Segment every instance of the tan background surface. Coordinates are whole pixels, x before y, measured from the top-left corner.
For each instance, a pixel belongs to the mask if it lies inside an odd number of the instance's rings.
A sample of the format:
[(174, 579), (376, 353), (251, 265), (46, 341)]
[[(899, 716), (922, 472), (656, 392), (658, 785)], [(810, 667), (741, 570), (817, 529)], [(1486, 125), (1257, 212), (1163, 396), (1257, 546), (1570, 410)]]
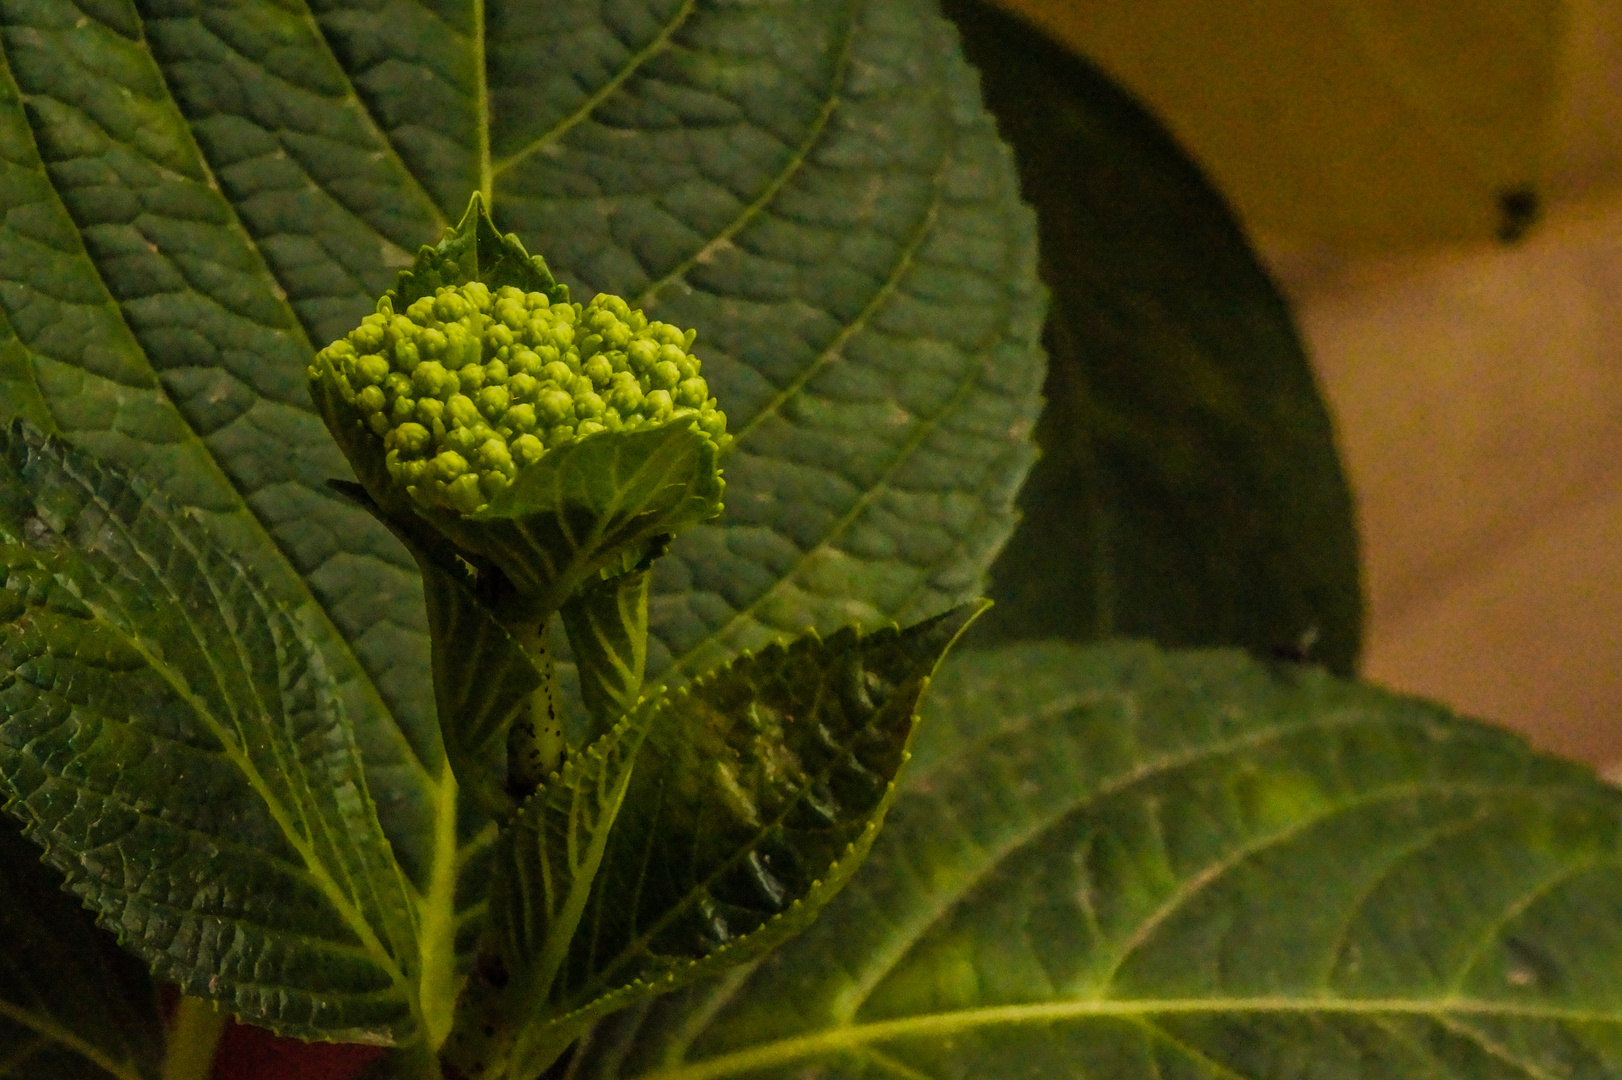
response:
[[(1370, 678), (1521, 729), (1541, 745), (1622, 773), (1622, 4), (1612, 0), (1211, 0), (1001, 0), (1110, 70), (1156, 109), (1236, 204), (1291, 299), (1337, 424), (1361, 516), (1369, 611), (1365, 672)], [(1495, 193), (1520, 176), (1537, 179), (1546, 219), (1516, 246), (1493, 241)]]

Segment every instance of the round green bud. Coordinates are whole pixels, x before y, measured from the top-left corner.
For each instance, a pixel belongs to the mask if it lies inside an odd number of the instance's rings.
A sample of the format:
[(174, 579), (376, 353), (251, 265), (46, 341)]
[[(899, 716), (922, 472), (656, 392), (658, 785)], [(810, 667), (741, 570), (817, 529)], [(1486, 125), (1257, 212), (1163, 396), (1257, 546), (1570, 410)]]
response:
[(630, 343), (625, 352), (630, 369), (640, 374), (647, 372), (655, 364), (659, 361), (660, 349), (658, 343), (648, 338), (641, 338)]
[(532, 403), (536, 394), (540, 388), (540, 384), (532, 375), (520, 373), (513, 376), (505, 383), (512, 401), (523, 403), (527, 402)]
[(476, 363), (471, 363), (463, 366), (458, 370), (457, 375), (461, 392), (470, 396), (474, 394), (483, 386), (485, 379), (484, 365)]
[(491, 385), (480, 390), (474, 400), (480, 412), (487, 418), (493, 421), (499, 420), (507, 411), (509, 404), (509, 393), (504, 385)]
[(513, 458), (518, 467), (522, 468), (539, 460), (544, 451), (544, 443), (533, 434), (527, 432), (514, 439), (511, 448)]
[(651, 391), (645, 396), (644, 415), (656, 421), (661, 421), (668, 418), (673, 409), (673, 401), (668, 391), (661, 389), (656, 389)]
[(509, 476), (516, 470), (507, 443), (499, 437), (491, 437), (479, 445), (474, 456), (474, 462), (481, 471), (497, 471)]
[(506, 424), (516, 433), (529, 433), (535, 430), (537, 420), (533, 405), (528, 403), (520, 403), (509, 408), (506, 412), (504, 419)]
[(472, 399), (463, 394), (454, 394), (446, 403), (444, 417), (446, 424), (458, 428), (469, 428), (483, 424), (483, 417)]
[(586, 362), (582, 368), (582, 373), (591, 380), (595, 388), (600, 389), (608, 385), (614, 373), (614, 368), (611, 358), (613, 354), (599, 354)]
[(413, 387), (419, 397), (440, 397), (442, 387), (449, 378), (449, 373), (437, 360), (427, 360), (417, 365), (411, 377)]
[(543, 362), (538, 354), (530, 348), (515, 348), (509, 358), (508, 366), (511, 373), (539, 377), (543, 367)]
[(451, 450), (443, 450), (434, 457), (429, 475), (430, 481), (447, 484), (468, 471), (469, 465), (467, 461), (461, 454)]
[(380, 384), (390, 372), (389, 362), (385, 357), (373, 354), (356, 357), (353, 367), (352, 383), (358, 391), (361, 387)]
[(390, 450), (398, 451), (401, 456), (411, 458), (421, 457), (431, 447), (431, 432), (422, 425), (412, 422), (406, 422), (396, 426), (385, 439), (385, 444)]
[(539, 423), (550, 428), (563, 423), (570, 418), (573, 411), (574, 400), (570, 394), (561, 390), (543, 390), (538, 394), (535, 404), (535, 413)]
[(365, 414), (381, 413), (385, 409), (387, 402), (385, 393), (380, 386), (372, 385), (364, 388), (356, 395), (356, 406)]
[(708, 390), (707, 385), (703, 379), (694, 377), (683, 380), (677, 387), (674, 396), (674, 400), (678, 406), (697, 409), (702, 408), (707, 400)]
[(628, 373), (618, 373), (613, 378), (609, 392), (606, 397), (606, 403), (613, 408), (623, 417), (637, 412), (643, 401), (643, 393), (636, 377)]
[(681, 374), (676, 364), (666, 361), (661, 361), (648, 372), (649, 381), (654, 388), (665, 390), (673, 390), (681, 380)]

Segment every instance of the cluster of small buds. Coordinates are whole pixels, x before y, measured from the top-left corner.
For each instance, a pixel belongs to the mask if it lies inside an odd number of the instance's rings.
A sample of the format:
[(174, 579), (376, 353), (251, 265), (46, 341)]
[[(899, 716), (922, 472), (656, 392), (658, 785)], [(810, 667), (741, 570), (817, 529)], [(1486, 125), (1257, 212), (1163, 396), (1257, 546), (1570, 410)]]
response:
[(517, 472), (564, 442), (601, 432), (627, 430), (689, 417), (718, 445), (725, 445), (725, 422), (690, 350), (695, 333), (649, 319), (617, 296), (600, 294), (588, 304), (552, 303), (542, 293), (472, 284), (442, 287), (396, 314), (387, 295), (357, 329), (317, 354), (310, 378), (331, 378), (384, 444), (388, 473), (418, 504), (468, 514), (480, 509), (511, 483)]

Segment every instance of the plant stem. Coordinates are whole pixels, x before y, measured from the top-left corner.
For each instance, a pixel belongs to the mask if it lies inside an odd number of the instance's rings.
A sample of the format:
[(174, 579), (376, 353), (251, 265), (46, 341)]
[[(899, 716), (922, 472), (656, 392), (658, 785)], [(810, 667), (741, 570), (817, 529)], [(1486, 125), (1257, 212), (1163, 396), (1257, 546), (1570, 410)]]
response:
[(209, 1080), (219, 1042), (230, 1018), (211, 1003), (197, 998), (182, 996), (167, 1030), (166, 1051), (161, 1080)]
[(425, 1044), (420, 1042), (393, 1050), (388, 1056), (389, 1069), (386, 1074), (392, 1080), (443, 1080), (443, 1073), (438, 1055)]

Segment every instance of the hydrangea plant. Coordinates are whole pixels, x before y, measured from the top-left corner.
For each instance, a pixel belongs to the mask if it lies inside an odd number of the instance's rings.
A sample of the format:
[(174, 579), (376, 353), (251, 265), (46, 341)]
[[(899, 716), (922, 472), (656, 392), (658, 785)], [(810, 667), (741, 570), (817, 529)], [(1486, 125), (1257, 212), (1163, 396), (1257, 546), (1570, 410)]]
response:
[[(1325, 413), (1283, 303), (1222, 203), (1166, 134), (1100, 75), (988, 7), (947, 0), (962, 40), (930, 1), (334, 5), (42, 3), (0, 9), (0, 793), (0, 1073), (80, 1080), (203, 1080), (229, 1015), (222, 1078), (245, 1030), (337, 1047), (380, 1080), (797, 1080), (801, 1078), (1609, 1076), (1620, 1071), (1615, 898), (1622, 797), (1588, 771), (1538, 755), (1508, 735), (1353, 681), (1360, 622), (1352, 511)], [(939, 670), (988, 591), (999, 603)]]

